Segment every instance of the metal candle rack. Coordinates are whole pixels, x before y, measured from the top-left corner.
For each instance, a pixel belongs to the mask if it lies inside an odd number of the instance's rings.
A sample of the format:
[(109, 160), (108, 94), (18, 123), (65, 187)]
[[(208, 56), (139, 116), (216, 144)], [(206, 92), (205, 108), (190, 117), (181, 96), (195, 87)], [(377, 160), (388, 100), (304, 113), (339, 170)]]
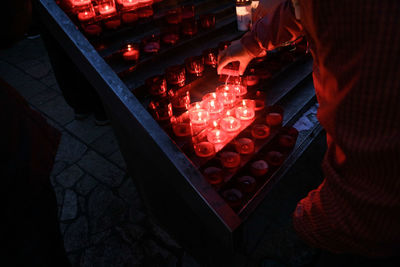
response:
[[(173, 9), (175, 1), (165, 0), (154, 7), (155, 15), (152, 21), (105, 31), (99, 37), (87, 38), (81, 33), (74, 23), (56, 4), (54, 0), (38, 0), (39, 15), (50, 32), (59, 42), (78, 68), (96, 89), (110, 118), (128, 169), (149, 212), (194, 256), (201, 262), (215, 266), (225, 266), (230, 259), (234, 262), (229, 266), (241, 266), (240, 261), (235, 261), (237, 254), (244, 254), (254, 249), (265, 226), (254, 221), (262, 211), (259, 205), (277, 182), (282, 179), (286, 179), (285, 175), (312, 142), (321, 129), (317, 123), (310, 130), (300, 132), (295, 145), (290, 153), (284, 152), (285, 161), (266, 177), (257, 180), (257, 186), (249, 193), (245, 192), (240, 205), (233, 207), (229, 205), (223, 191), (238, 187), (238, 179), (246, 175), (249, 164), (271, 150), (276, 150), (275, 144), (280, 131), (278, 129), (261, 145), (256, 144), (256, 152), (251, 159), (243, 160), (243, 166), (221, 185), (211, 185), (204, 177), (204, 169), (212, 165), (216, 158), (200, 163), (185, 150), (184, 141), (178, 141), (170, 130), (157, 122), (146, 109), (152, 98), (143, 84), (147, 78), (163, 73), (167, 67), (183, 63), (186, 58), (195, 55), (201, 55), (205, 49), (217, 47), (222, 41), (238, 39), (243, 33), (237, 31), (234, 2), (227, 0), (215, 1), (209, 0), (179, 1), (179, 4), (194, 4), (197, 18), (204, 14), (215, 14), (216, 23), (214, 28), (206, 29), (200, 28), (197, 34), (189, 38), (182, 38), (174, 45), (161, 45), (160, 51), (154, 55), (141, 55), (138, 61), (126, 62), (119, 56), (120, 50), (127, 41), (137, 43), (146, 36), (160, 32), (159, 26), (163, 19), (159, 14), (164, 10)], [(298, 57), (297, 52), (281, 53), (295, 55), (296, 60), (285, 56), (278, 59), (280, 52), (270, 54), (269, 60), (253, 63), (258, 64), (263, 68), (249, 67), (250, 74), (256, 74), (264, 78), (255, 89), (266, 92), (265, 106), (279, 105), (285, 110), (282, 126), (291, 126), (311, 106), (315, 104), (315, 94), (311, 79), (312, 63), (310, 57)], [(214, 69), (207, 67), (202, 77), (192, 79), (184, 88), (189, 91), (193, 100), (200, 99), (205, 93), (204, 88), (213, 91), (220, 82)], [(248, 130), (244, 130), (238, 137), (245, 136)]]

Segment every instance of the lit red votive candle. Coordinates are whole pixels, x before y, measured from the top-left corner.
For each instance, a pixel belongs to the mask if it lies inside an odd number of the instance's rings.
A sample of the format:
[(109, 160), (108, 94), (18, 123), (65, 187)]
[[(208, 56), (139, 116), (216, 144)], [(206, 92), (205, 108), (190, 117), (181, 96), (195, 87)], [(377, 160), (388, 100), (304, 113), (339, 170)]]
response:
[(246, 94), (247, 94), (247, 87), (245, 85), (241, 85), (237, 84), (239, 85), (228, 85), (232, 87), (236, 95), (236, 96), (240, 97)]
[(201, 142), (194, 144), (194, 148), (195, 152), (198, 157), (206, 157), (204, 158), (210, 157), (215, 155), (215, 148), (213, 144), (209, 142), (205, 141)]
[(220, 100), (217, 93), (213, 92), (214, 93), (209, 93), (204, 96), (203, 99), (203, 104), (204, 108), (208, 110), (210, 113), (211, 114), (216, 114), (222, 112), (224, 108), (224, 104)]
[(203, 106), (201, 102), (195, 102), (190, 105), (189, 111), (189, 115), (191, 123), (197, 125), (204, 125), (208, 124), (209, 120), (209, 112), (203, 108)]
[(139, 0), (118, 0), (119, 3), (125, 8), (132, 9), (138, 6)]
[(93, 19), (95, 16), (95, 12), (92, 5), (91, 5), (87, 8), (83, 9), (78, 12), (77, 16), (79, 21), (82, 22), (86, 22)]
[(123, 58), (126, 61), (138, 61), (140, 53), (140, 47), (139, 43), (127, 43), (121, 50)]
[(255, 100), (245, 99), (240, 101), (235, 110), (235, 111), (236, 118), (239, 118), (241, 120), (250, 120), (254, 118), (255, 114)]
[(241, 126), (240, 120), (232, 116), (228, 115), (224, 117), (223, 117), (220, 122), (220, 125), (223, 130), (227, 132), (235, 132), (239, 130)]
[(216, 92), (217, 93), (220, 100), (224, 105), (225, 106), (229, 108), (229, 107), (233, 107), (233, 106), (236, 102), (236, 95), (235, 93), (229, 86), (225, 85), (221, 85), (217, 87)]
[(218, 128), (213, 128), (215, 129), (210, 129), (207, 134), (207, 139), (210, 143), (217, 144), (225, 142), (227, 140), (227, 136), (225, 132)]
[(252, 154), (253, 153), (255, 149), (253, 140), (252, 140), (249, 138), (242, 137), (244, 138), (240, 138), (235, 141), (235, 147), (237, 152), (244, 155)]
[(107, 17), (107, 16), (114, 15), (115, 12), (116, 14), (116, 9), (114, 1), (110, 0), (106, 0), (108, 1), (100, 1), (98, 5), (98, 8), (100, 15)]

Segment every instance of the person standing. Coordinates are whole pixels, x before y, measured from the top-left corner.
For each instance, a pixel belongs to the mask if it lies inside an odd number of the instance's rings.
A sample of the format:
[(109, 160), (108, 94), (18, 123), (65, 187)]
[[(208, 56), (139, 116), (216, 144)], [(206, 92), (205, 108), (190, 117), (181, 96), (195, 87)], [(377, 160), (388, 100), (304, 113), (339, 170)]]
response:
[(353, 255), (360, 258), (381, 260), (392, 259), (400, 249), (400, 107), (400, 21), (397, 16), (400, 12), (400, 2), (389, 0), (348, 0), (287, 0), (274, 2), (266, 14), (254, 24), (253, 29), (219, 55), (218, 73), (229, 63), (235, 61), (240, 61), (239, 73), (243, 74), (250, 61), (264, 51), (273, 49), (283, 43), (294, 40), (301, 34), (306, 35), (314, 61), (313, 77), (319, 108), (317, 116), (327, 135), (328, 148), (322, 165), (325, 177), (321, 185), (298, 203), (293, 215), (293, 227), (298, 236), (310, 246), (321, 249), (333, 258), (339, 258), (345, 255)]

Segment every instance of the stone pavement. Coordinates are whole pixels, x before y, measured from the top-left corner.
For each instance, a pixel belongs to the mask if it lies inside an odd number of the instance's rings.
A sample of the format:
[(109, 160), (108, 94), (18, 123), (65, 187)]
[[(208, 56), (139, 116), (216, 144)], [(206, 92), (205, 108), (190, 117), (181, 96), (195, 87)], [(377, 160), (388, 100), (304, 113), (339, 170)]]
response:
[(127, 175), (125, 163), (120, 152), (111, 126), (96, 126), (92, 116), (82, 121), (74, 120), (73, 111), (65, 102), (56, 81), (41, 38), (33, 40), (25, 39), (9, 49), (0, 51), (0, 76), (19, 91), (34, 109), (38, 110), (50, 123), (61, 131), (62, 136), (51, 177), (51, 181), (57, 196), (60, 225), (67, 254), (73, 266), (198, 266), (190, 256), (184, 253), (180, 246), (147, 217), (138, 194), (131, 178)]

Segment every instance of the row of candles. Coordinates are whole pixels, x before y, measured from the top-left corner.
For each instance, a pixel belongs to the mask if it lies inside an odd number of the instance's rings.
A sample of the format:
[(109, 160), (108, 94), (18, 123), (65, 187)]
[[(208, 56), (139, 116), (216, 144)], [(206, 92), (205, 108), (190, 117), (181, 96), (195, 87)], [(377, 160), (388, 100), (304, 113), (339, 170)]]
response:
[[(158, 53), (161, 48), (161, 42), (166, 45), (175, 45), (181, 38), (181, 33), (186, 36), (191, 37), (197, 33), (197, 21), (193, 19), (186, 21), (180, 26), (172, 24), (166, 26), (162, 29), (160, 34), (154, 34), (144, 37), (140, 43), (136, 42), (128, 42), (124, 44), (120, 51), (124, 60), (127, 61), (138, 61), (139, 59), (141, 49), (143, 52), (153, 54)], [(204, 67), (204, 60), (206, 65), (211, 65), (216, 66), (216, 53), (209, 54), (213, 51), (207, 54), (204, 54), (204, 59), (196, 58), (193, 56), (191, 62), (195, 62), (192, 68), (198, 68), (197, 72), (200, 72)], [(200, 16), (202, 28), (207, 29), (207, 27), (215, 27), (215, 14), (204, 14)]]
[[(151, 4), (161, 1), (151, 0), (99, 0), (95, 1), (87, 0), (70, 0), (73, 12), (81, 24), (83, 30), (89, 35), (100, 35), (102, 31), (101, 23), (108, 29), (115, 29), (120, 27), (122, 23), (126, 25), (131, 25), (140, 19), (150, 19), (155, 14)], [(164, 42), (170, 44), (175, 44), (179, 38), (180, 29), (184, 35), (192, 36), (196, 34), (198, 30), (197, 21), (195, 18), (195, 9), (194, 5), (185, 5), (166, 11), (164, 18), (166, 23), (170, 27), (165, 27), (166, 31), (173, 34), (166, 35)], [(203, 28), (209, 29), (215, 27), (215, 16), (211, 14), (204, 14), (200, 16), (200, 23)], [(173, 38), (168, 38), (168, 36)]]

